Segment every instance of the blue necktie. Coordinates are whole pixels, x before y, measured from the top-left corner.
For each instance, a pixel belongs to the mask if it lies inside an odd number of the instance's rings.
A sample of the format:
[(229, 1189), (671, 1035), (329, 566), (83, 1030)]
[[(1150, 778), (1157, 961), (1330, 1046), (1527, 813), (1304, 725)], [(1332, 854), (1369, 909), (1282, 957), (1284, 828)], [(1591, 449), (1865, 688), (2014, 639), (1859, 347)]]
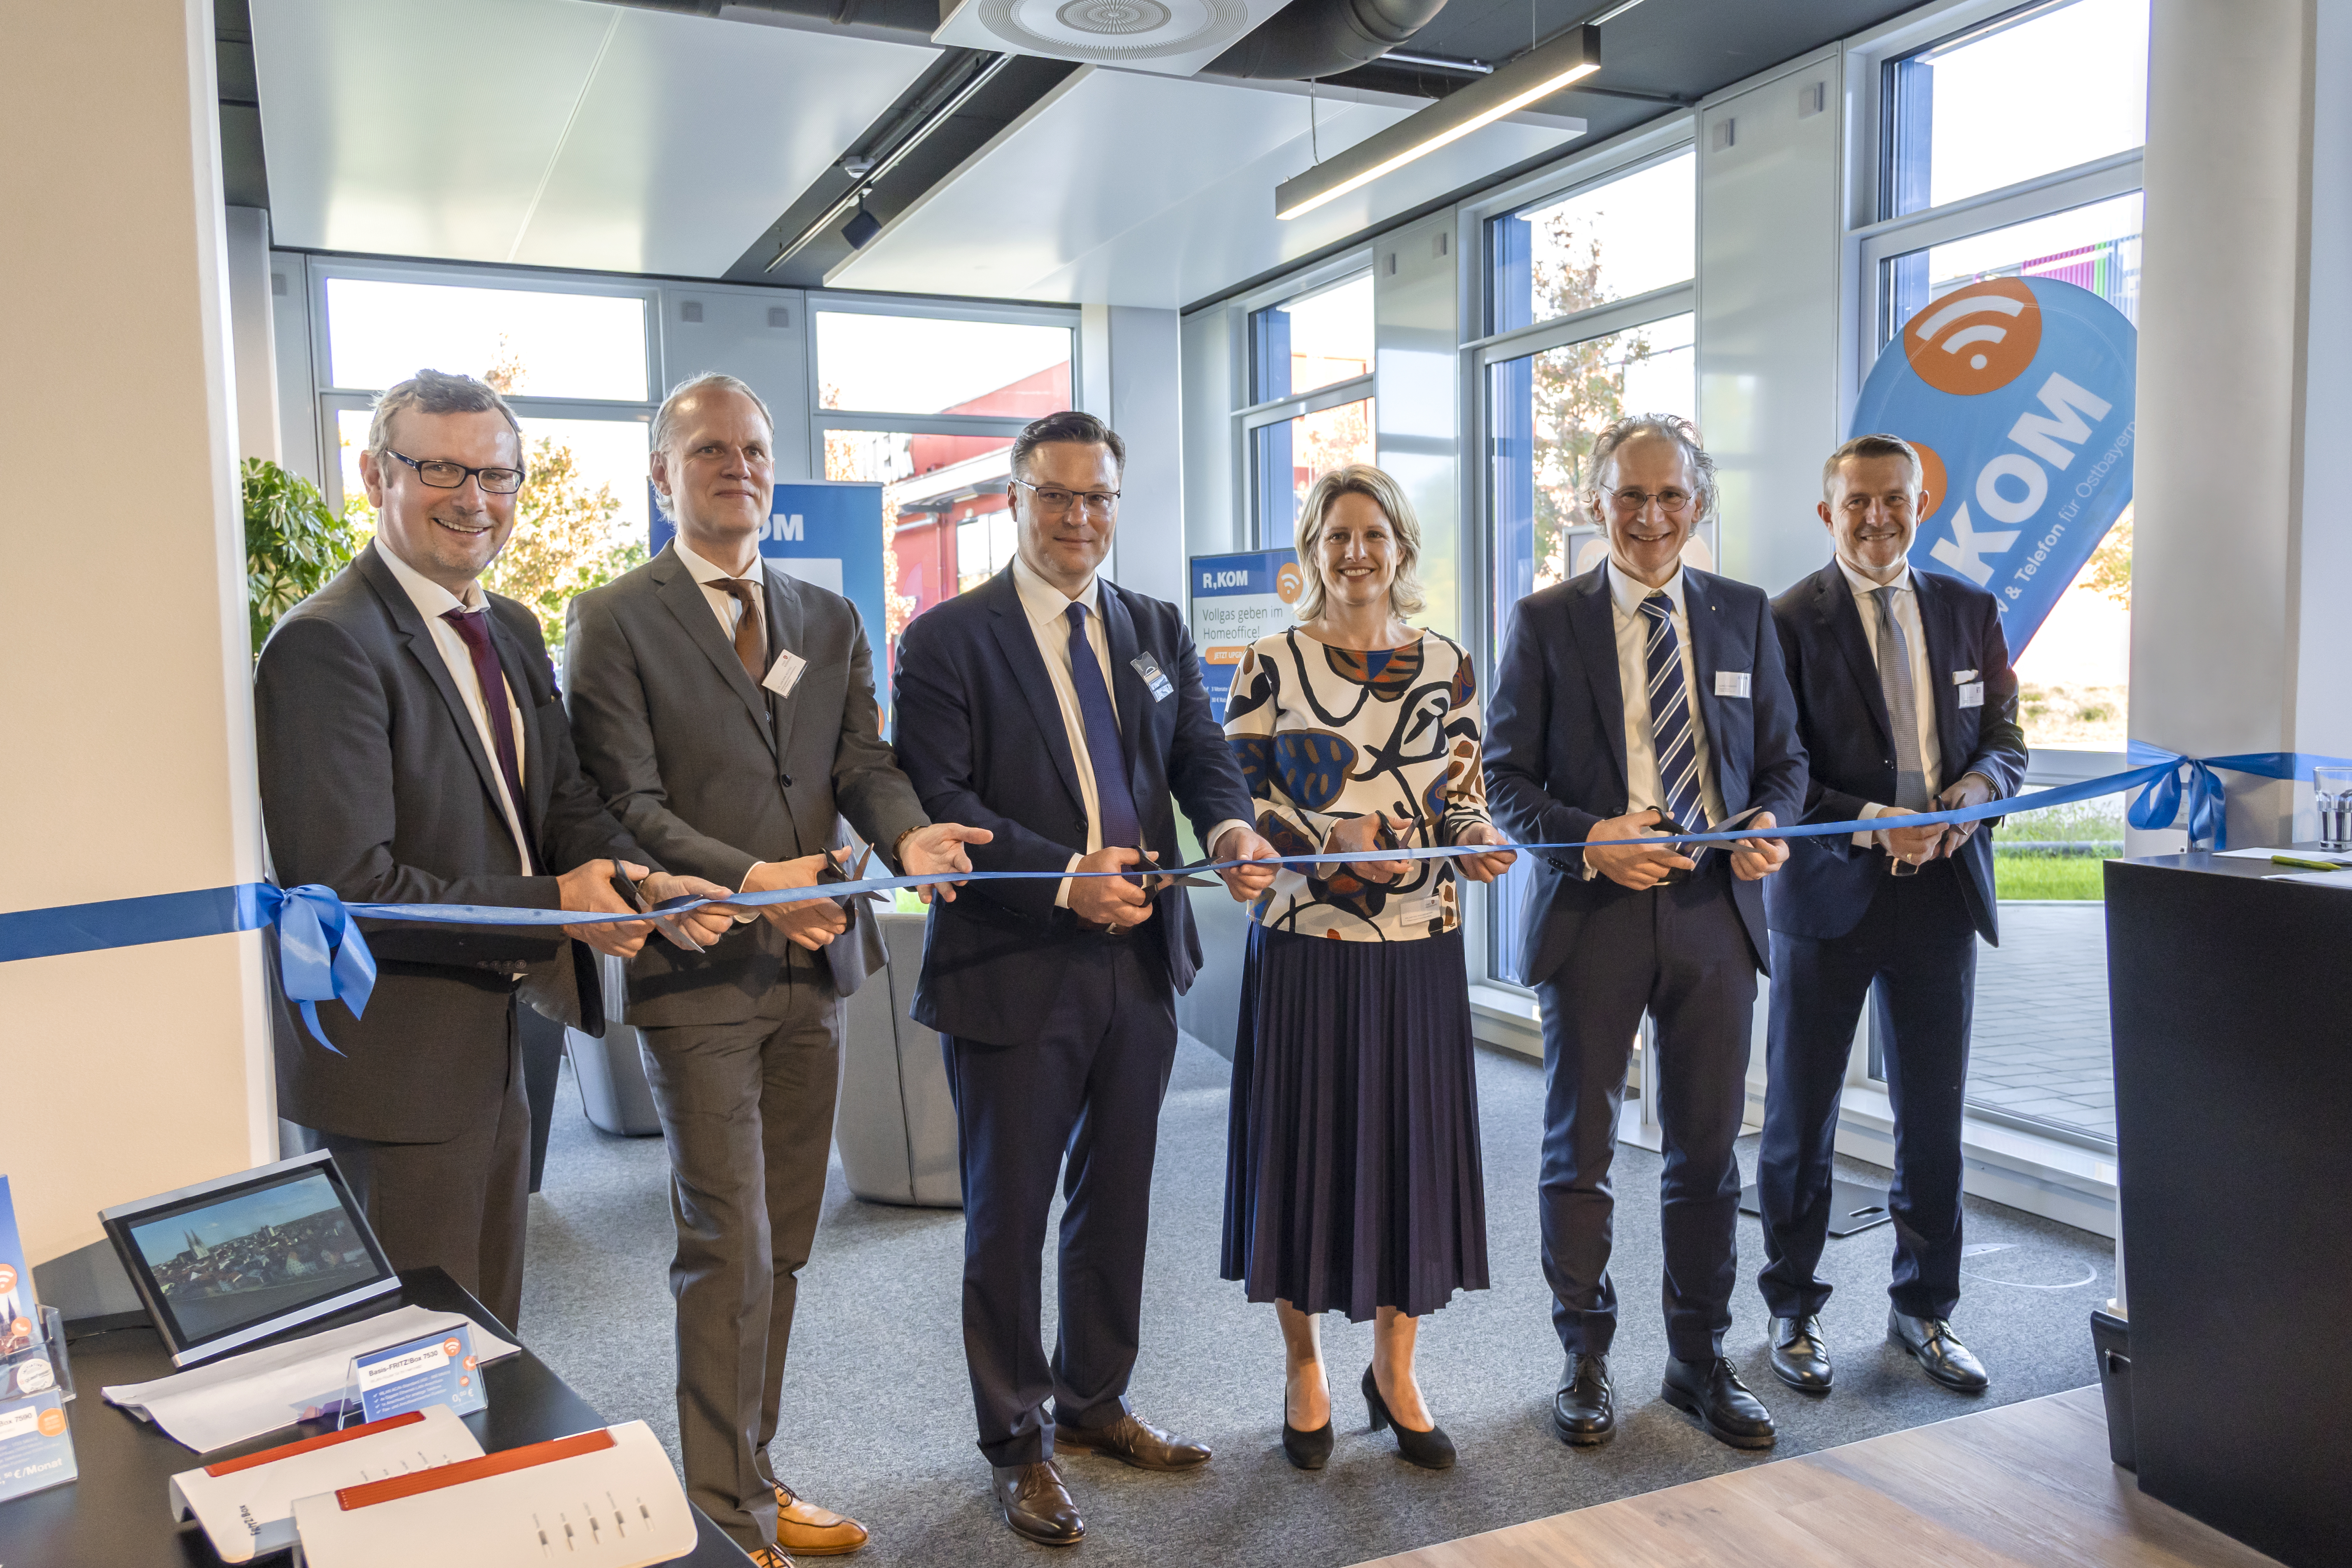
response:
[(1073, 682), (1084, 723), (1087, 750), (1096, 782), (1098, 824), (1103, 846), (1141, 848), (1142, 830), (1124, 765), (1123, 751), (1113, 700), (1086, 628), (1087, 606), (1074, 601), (1066, 612), (1070, 626), (1068, 649)]
[(1661, 591), (1650, 594), (1638, 607), (1651, 622), (1645, 653), (1654, 744), (1666, 813), (1684, 828), (1703, 831), (1710, 826), (1704, 813), (1692, 710), (1672, 616), (1672, 600)]

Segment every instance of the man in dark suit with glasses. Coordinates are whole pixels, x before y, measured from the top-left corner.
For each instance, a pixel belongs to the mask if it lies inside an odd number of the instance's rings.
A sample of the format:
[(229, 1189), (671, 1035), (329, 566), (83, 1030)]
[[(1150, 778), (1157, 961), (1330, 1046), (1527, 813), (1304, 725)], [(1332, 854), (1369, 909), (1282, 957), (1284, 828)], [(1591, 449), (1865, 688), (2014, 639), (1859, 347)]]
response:
[[(377, 518), (376, 537), (340, 575), (281, 618), (257, 659), (255, 690), (260, 790), (273, 868), (280, 884), (322, 883), (350, 901), (456, 903), (629, 913), (612, 879), (625, 874), (653, 900), (688, 893), (723, 897), (726, 888), (656, 871), (582, 775), (536, 618), (519, 602), (485, 592), (479, 582), (510, 536), (523, 470), (519, 424), (498, 393), (481, 383), (425, 369), (380, 397), (359, 467)], [(322, 1135), (396, 1267), (440, 1266), (512, 1327), (521, 1299), (530, 1128), (514, 1013), (524, 975), (564, 962), (555, 930), (366, 922), (380, 975), (362, 1018), (332, 1001), (315, 1009), (333, 1049), (321, 1047), (282, 995), (276, 1036), (280, 1113)], [(651, 927), (635, 921), (562, 928), (577, 944), (621, 955), (635, 953)], [(715, 936), (731, 917), (713, 910), (685, 918)], [(597, 1008), (592, 965), (580, 1005)]]

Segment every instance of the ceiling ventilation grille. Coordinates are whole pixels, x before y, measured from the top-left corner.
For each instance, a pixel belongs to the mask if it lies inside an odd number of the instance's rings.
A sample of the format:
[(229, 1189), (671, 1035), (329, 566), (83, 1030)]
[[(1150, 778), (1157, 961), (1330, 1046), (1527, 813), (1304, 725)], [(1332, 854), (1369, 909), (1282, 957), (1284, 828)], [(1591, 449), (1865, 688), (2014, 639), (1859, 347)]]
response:
[(962, 0), (933, 36), (934, 43), (1014, 52), (1109, 66), (1128, 66), (1161, 73), (1190, 76), (1281, 7), (1281, 0)]

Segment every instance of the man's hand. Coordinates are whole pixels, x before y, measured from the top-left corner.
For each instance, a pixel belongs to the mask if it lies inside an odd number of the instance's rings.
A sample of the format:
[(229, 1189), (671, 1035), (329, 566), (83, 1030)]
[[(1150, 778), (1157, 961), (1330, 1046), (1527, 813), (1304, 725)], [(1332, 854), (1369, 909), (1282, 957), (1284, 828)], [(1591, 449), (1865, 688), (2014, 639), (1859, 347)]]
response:
[[(1349, 854), (1375, 849), (1382, 829), (1394, 827), (1384, 812), (1346, 818), (1331, 830), (1325, 843), (1324, 853)], [(1346, 868), (1363, 881), (1384, 884), (1394, 880), (1411, 869), (1410, 860), (1369, 858), (1346, 862)]]
[[(1937, 798), (1938, 809), (1958, 809), (1985, 804), (1998, 798), (1991, 784), (1980, 775), (1971, 772), (1943, 791)], [(1956, 854), (1983, 822), (1972, 821), (1944, 826), (1937, 853), (1947, 857)]]
[(1253, 830), (1237, 825), (1230, 829), (1210, 848), (1211, 859), (1247, 861), (1253, 864), (1228, 867), (1219, 871), (1235, 902), (1249, 902), (1270, 887), (1280, 866), (1276, 851), (1268, 841)]
[(733, 910), (722, 906), (730, 890), (705, 879), (662, 873), (645, 879), (639, 889), (648, 902), (656, 905), (675, 898), (688, 896), (721, 900), (721, 905), (710, 905), (672, 917), (699, 945), (707, 947), (727, 934), (733, 926)]
[[(1880, 829), (1889, 854), (1898, 860), (1915, 867), (1935, 858), (1945, 833), (1945, 825), (1936, 824), (1915, 827), (1887, 826)], [(1874, 820), (1891, 822), (1919, 814), (1894, 807)]]
[[(794, 943), (814, 953), (848, 928), (848, 914), (829, 897), (759, 907), (758, 911)], [(829, 858), (820, 854), (785, 861), (765, 862), (753, 867), (741, 889), (745, 893), (817, 886), (817, 876)], [(851, 852), (845, 846), (835, 854), (844, 862)]]
[[(1735, 841), (1732, 866), (1735, 876), (1743, 880), (1758, 880), (1778, 869), (1787, 861), (1790, 852), (1785, 840), (1767, 837), (1744, 837)], [(1773, 813), (1766, 811), (1756, 814), (1748, 824), (1750, 827), (1768, 829), (1778, 826)]]
[[(1122, 877), (1080, 875), (1071, 879), (1068, 907), (1076, 917), (1101, 926), (1133, 927), (1152, 917), (1153, 900), (1138, 883)], [(1144, 854), (1131, 847), (1107, 847), (1083, 858), (1075, 868), (1078, 873), (1117, 871), (1144, 864)]]
[(1629, 889), (1643, 890), (1656, 885), (1670, 870), (1694, 868), (1696, 862), (1663, 844), (1619, 847), (1606, 841), (1656, 837), (1661, 813), (1654, 807), (1643, 811), (1601, 821), (1588, 832), (1589, 842), (1584, 850), (1585, 858), (1599, 873)]
[[(1461, 874), (1476, 882), (1490, 883), (1515, 862), (1516, 851), (1505, 850), (1494, 853), (1457, 858), (1455, 864)], [(1488, 823), (1473, 823), (1456, 836), (1456, 846), (1476, 844), (1501, 844), (1507, 842), (1500, 831)]]
[[(950, 823), (939, 823), (918, 829), (901, 838), (898, 852), (903, 872), (908, 875), (929, 875), (955, 871), (970, 872), (972, 868), (963, 845), (991, 843), (992, 831)], [(954, 901), (956, 884), (935, 884), (916, 889), (919, 899), (929, 904), (935, 891), (943, 901)]]
[[(559, 909), (583, 913), (634, 913), (610, 885), (616, 871), (634, 881), (647, 876), (646, 867), (601, 858), (588, 861), (558, 878)], [(634, 957), (653, 928), (650, 921), (635, 921), (563, 927), (565, 933), (598, 952), (624, 958)]]

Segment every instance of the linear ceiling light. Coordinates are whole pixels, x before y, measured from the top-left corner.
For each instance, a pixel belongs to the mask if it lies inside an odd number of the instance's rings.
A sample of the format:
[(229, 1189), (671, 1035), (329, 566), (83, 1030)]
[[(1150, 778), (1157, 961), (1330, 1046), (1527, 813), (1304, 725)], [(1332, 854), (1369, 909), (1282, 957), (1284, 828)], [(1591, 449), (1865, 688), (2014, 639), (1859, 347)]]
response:
[(1547, 96), (1599, 69), (1600, 63), (1599, 26), (1586, 25), (1570, 29), (1404, 120), (1280, 184), (1276, 193), (1276, 217), (1294, 218)]

